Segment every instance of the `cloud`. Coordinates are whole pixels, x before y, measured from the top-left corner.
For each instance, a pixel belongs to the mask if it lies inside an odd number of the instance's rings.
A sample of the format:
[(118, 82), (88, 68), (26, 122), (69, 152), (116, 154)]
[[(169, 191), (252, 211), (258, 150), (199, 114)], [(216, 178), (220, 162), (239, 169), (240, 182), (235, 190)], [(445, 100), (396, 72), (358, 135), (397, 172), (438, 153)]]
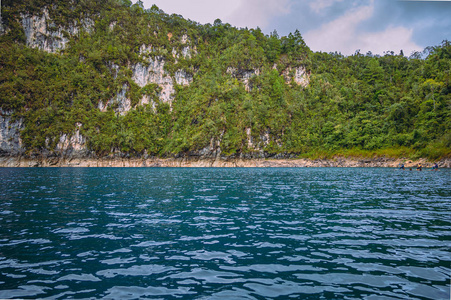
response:
[(361, 24), (361, 29), (372, 32), (381, 28), (396, 27), (403, 27), (413, 30), (412, 35), (412, 40), (423, 47), (439, 44), (442, 40), (451, 38), (451, 5), (451, 1), (403, 1), (379, 0), (374, 2), (374, 13), (370, 19)]
[(344, 0), (318, 0), (309, 3), (310, 8), (316, 13), (318, 14), (324, 11), (325, 8), (331, 7), (334, 3), (338, 2), (342, 2)]
[(338, 51), (345, 55), (352, 55), (357, 49), (362, 53), (370, 51), (376, 54), (383, 54), (384, 51), (394, 51), (398, 52), (402, 49), (407, 54), (422, 49), (412, 41), (413, 30), (400, 26), (389, 26), (382, 30), (369, 32), (360, 30), (361, 24), (372, 17), (374, 13), (374, 3), (370, 1), (370, 5), (355, 7), (349, 10), (343, 15), (327, 23), (323, 24), (320, 28), (311, 30), (303, 36), (308, 46), (314, 51), (333, 52)]
[(290, 13), (286, 15), (276, 18), (265, 28), (263, 28), (265, 32), (270, 32), (275, 29), (282, 35), (287, 35), (297, 29), (304, 35), (308, 31), (317, 29), (329, 22), (343, 16), (345, 14), (349, 11), (355, 9), (356, 7), (368, 5), (369, 0), (290, 0)]
[(224, 22), (237, 27), (250, 27), (248, 28), (264, 27), (268, 25), (272, 18), (289, 13), (290, 9), (290, 0), (229, 0), (225, 1), (203, 0), (143, 0), (144, 7), (149, 8), (154, 4), (167, 13), (170, 14), (174, 13), (182, 15), (184, 17), (203, 24), (208, 23), (213, 23), (215, 19), (220, 19)]
[(149, 9), (154, 3), (168, 14), (176, 13), (199, 23), (213, 23), (215, 19), (220, 19), (225, 23), (229, 23), (233, 26), (253, 28), (260, 27), (267, 35), (275, 29), (282, 36), (299, 29), (309, 47), (314, 51), (333, 52), (338, 51), (347, 55), (352, 54), (359, 48), (363, 54), (370, 50), (376, 54), (381, 54), (385, 51), (393, 51), (397, 52), (402, 49), (406, 55), (415, 50), (421, 51), (424, 47), (440, 44), (442, 40), (451, 38), (451, 1), (363, 0), (208, 0), (143, 0), (144, 6)]
[(227, 18), (226, 20), (235, 26), (240, 27), (247, 27), (251, 28), (262, 27), (266, 27), (269, 25), (273, 18), (285, 15), (290, 13), (291, 4), (289, 0), (242, 0), (239, 7), (231, 14)]
[[(333, 52), (339, 50), (344, 53), (352, 52), (357, 49), (349, 50), (355, 47), (350, 45), (355, 43), (356, 28), (358, 24), (370, 17), (373, 11), (373, 7), (371, 6), (363, 6), (349, 11), (344, 15), (330, 22), (323, 25), (318, 29), (311, 30), (304, 35), (304, 39), (311, 49), (316, 51), (320, 49), (326, 52)], [(337, 45), (341, 45), (341, 49), (337, 49)]]
[(409, 29), (402, 27), (390, 27), (386, 29), (386, 30), (369, 34), (361, 34), (359, 38), (362, 47), (360, 48), (362, 53), (367, 53), (365, 52), (371, 51), (376, 54), (382, 54), (387, 51), (393, 51), (398, 54), (402, 49), (405, 55), (409, 55), (416, 51), (421, 51), (423, 47), (421, 47), (412, 41), (413, 29)]
[(241, 4), (242, 0), (214, 1), (208, 0), (192, 0), (188, 1), (184, 0), (142, 0), (145, 8), (149, 8), (154, 4), (156, 5), (165, 12), (169, 14), (179, 14), (186, 18), (203, 24), (208, 23), (213, 23), (215, 19), (220, 19), (223, 21), (227, 22), (228, 16), (234, 12)]

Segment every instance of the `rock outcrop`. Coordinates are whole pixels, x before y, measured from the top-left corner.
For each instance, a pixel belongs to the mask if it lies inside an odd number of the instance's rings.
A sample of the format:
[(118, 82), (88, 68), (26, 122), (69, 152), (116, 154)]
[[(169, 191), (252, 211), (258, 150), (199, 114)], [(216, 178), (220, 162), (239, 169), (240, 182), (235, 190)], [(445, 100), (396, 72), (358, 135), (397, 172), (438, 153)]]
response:
[(99, 101), (98, 107), (100, 111), (105, 112), (109, 106), (113, 106), (115, 107), (115, 111), (121, 115), (123, 115), (130, 111), (131, 107), (131, 100), (127, 97), (127, 93), (129, 89), (128, 85), (127, 84), (123, 84), (122, 89), (116, 94), (117, 95), (108, 101), (109, 102), (104, 103), (101, 101)]
[(259, 69), (253, 70), (243, 70), (235, 68), (229, 67), (226, 72), (232, 76), (233, 77), (239, 80), (244, 84), (246, 91), (250, 92), (252, 90), (252, 86), (251, 86), (249, 81), (252, 77), (260, 75), (260, 71)]
[[(48, 9), (44, 8), (39, 15), (21, 15), (21, 22), (25, 33), (27, 46), (51, 53), (56, 53), (65, 49), (70, 37), (78, 34), (81, 29), (89, 32), (93, 27), (94, 22), (90, 19), (85, 19), (78, 21), (78, 24), (73, 24), (64, 28), (56, 26), (50, 18)], [(156, 55), (160, 49), (155, 49), (150, 45), (142, 45), (139, 50), (141, 56), (146, 63), (138, 63), (131, 66), (132, 74), (132, 78), (138, 86), (143, 87), (149, 84), (157, 84), (161, 89), (159, 95), (160, 101), (171, 104), (174, 98), (175, 88), (175, 84), (187, 86), (193, 81), (193, 75), (181, 69), (177, 70), (172, 76), (165, 71), (164, 67), (166, 62), (163, 56)], [(128, 87), (124, 85), (123, 89), (118, 92), (117, 96), (106, 103), (99, 103), (99, 109), (103, 111), (110, 105), (117, 104), (116, 112), (120, 114), (125, 114), (132, 108), (130, 99), (126, 97)], [(188, 35), (181, 36), (180, 41), (184, 47), (179, 51), (172, 49), (172, 54), (176, 61), (180, 58), (189, 59), (196, 54), (196, 48), (192, 47)], [(249, 81), (251, 77), (260, 75), (260, 70), (239, 70), (230, 68), (226, 71), (236, 78), (243, 82), (247, 91), (251, 91), (251, 87)], [(291, 81), (291, 77), (298, 84), (304, 87), (308, 85), (309, 79), (304, 68), (301, 67), (294, 70), (288, 69), (283, 74), (287, 81)], [(143, 96), (139, 104), (146, 104), (150, 101), (147, 96)], [(113, 64), (112, 67), (117, 73), (119, 67)], [(116, 25), (114, 22), (110, 26), (111, 30)]]
[(160, 85), (161, 91), (159, 97), (161, 101), (171, 103), (173, 99), (174, 87), (173, 78), (167, 74), (164, 70), (164, 65), (165, 63), (163, 57), (157, 57), (153, 60), (148, 58), (148, 65), (144, 65), (140, 63), (137, 64), (132, 68), (133, 72), (132, 78), (140, 87), (144, 87), (148, 84), (153, 83)]
[[(80, 158), (82, 159), (88, 156), (90, 152), (87, 147), (87, 143), (85, 137), (82, 136), (79, 129), (76, 129), (74, 134), (70, 135), (64, 134), (61, 136), (59, 141), (55, 150), (59, 157), (64, 158), (69, 158), (71, 159), (76, 158)], [(79, 128), (83, 125), (80, 122), (75, 125)]]
[(308, 86), (310, 81), (309, 75), (304, 67), (298, 67), (293, 70), (290, 66), (289, 68), (282, 72), (282, 74), (286, 82), (290, 83), (292, 79), (297, 85), (299, 85), (304, 88)]
[[(140, 54), (147, 63), (147, 64), (138, 63), (132, 67), (133, 74), (132, 78), (138, 86), (143, 87), (149, 84), (157, 84), (161, 89), (159, 96), (160, 101), (168, 103), (172, 103), (175, 91), (175, 84), (182, 85), (189, 85), (194, 78), (184, 70), (177, 70), (172, 78), (165, 70), (164, 67), (166, 62), (162, 56), (155, 56), (154, 58), (149, 54), (155, 50), (150, 46), (141, 45)], [(182, 55), (185, 57), (190, 57), (190, 47), (183, 47)], [(173, 56), (179, 56), (177, 52), (173, 48)]]
[(23, 121), (20, 119), (14, 121), (9, 113), (0, 110), (0, 155), (5, 156), (21, 156), (24, 152), (22, 142), (20, 138), (20, 131), (23, 127)]
[(22, 15), (22, 24), (25, 34), (27, 47), (36, 48), (51, 53), (56, 53), (59, 51), (64, 49), (69, 40), (69, 37), (78, 34), (80, 28), (82, 28), (88, 32), (93, 25), (93, 21), (89, 19), (82, 19), (78, 25), (71, 25), (66, 28), (57, 27), (50, 19), (48, 9), (44, 8), (39, 16), (35, 15)]

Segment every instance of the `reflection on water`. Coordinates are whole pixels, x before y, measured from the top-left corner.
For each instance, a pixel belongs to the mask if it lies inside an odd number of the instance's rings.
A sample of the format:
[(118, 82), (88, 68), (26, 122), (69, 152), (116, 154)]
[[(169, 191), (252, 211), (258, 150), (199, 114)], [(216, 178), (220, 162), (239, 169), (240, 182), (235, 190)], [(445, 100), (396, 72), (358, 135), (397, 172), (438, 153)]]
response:
[(0, 223), (0, 298), (86, 298), (133, 299), (149, 297), (162, 298), (209, 299), (324, 298), (375, 299), (398, 298), (421, 299), (450, 299), (451, 196), (451, 171), (429, 172), (405, 172), (388, 169), (183, 169), (98, 168), (11, 169), (0, 169)]

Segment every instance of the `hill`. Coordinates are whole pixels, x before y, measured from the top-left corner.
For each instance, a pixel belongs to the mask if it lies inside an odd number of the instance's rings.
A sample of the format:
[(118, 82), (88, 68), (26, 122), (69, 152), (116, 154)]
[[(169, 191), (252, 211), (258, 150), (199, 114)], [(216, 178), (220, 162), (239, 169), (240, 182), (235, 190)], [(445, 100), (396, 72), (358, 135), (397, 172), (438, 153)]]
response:
[(212, 24), (202, 25), (177, 15), (168, 15), (155, 6), (145, 10), (140, 2), (133, 4), (128, 0), (84, 1), (27, 0), (21, 1), (3, 0), (0, 49), (0, 155), (4, 157), (47, 158), (146, 158), (150, 157), (255, 158), (332, 158), (336, 156), (397, 157), (439, 159), (451, 157), (451, 98), (450, 94), (451, 44), (447, 41), (410, 56), (388, 52), (382, 56), (358, 53), (349, 56), (333, 53), (312, 52), (305, 43), (299, 31), (280, 38), (276, 31), (266, 36), (260, 29), (236, 28), (217, 20)]

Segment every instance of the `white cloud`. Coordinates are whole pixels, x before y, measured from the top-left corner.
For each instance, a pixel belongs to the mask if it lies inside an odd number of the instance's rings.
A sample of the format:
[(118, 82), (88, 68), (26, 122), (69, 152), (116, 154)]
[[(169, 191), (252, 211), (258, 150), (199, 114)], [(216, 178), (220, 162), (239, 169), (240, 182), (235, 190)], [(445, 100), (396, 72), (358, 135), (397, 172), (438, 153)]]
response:
[(338, 51), (345, 55), (351, 55), (358, 49), (362, 53), (370, 51), (376, 54), (383, 54), (384, 51), (392, 50), (398, 52), (402, 49), (406, 55), (415, 50), (421, 50), (421, 48), (412, 41), (412, 35), (413, 31), (402, 27), (389, 27), (382, 31), (369, 33), (359, 30), (359, 26), (363, 21), (367, 20), (373, 15), (374, 9), (374, 3), (369, 4), (371, 5), (358, 7), (351, 10), (342, 16), (330, 22), (323, 25), (318, 29), (307, 32), (304, 36), (305, 41), (313, 51), (333, 52)]
[(149, 8), (154, 4), (156, 5), (165, 12), (169, 14), (179, 14), (186, 18), (203, 24), (208, 23), (212, 23), (218, 18), (225, 22), (229, 15), (233, 13), (241, 4), (242, 0), (213, 1), (211, 0), (192, 0), (188, 1), (184, 0), (143, 0), (144, 7)]
[(358, 38), (362, 46), (361, 48), (361, 53), (366, 53), (367, 51), (371, 51), (375, 54), (382, 54), (386, 51), (393, 51), (398, 54), (402, 49), (405, 55), (409, 55), (415, 51), (422, 51), (422, 47), (416, 44), (412, 41), (413, 29), (409, 29), (402, 27), (388, 27), (385, 31), (368, 34), (363, 34)]
[(347, 13), (337, 19), (323, 25), (319, 28), (308, 32), (304, 35), (304, 39), (311, 49), (316, 51), (320, 50), (326, 52), (332, 52), (340, 50), (343, 53), (347, 53), (352, 52), (357, 49), (352, 49), (355, 42), (356, 28), (357, 25), (364, 20), (368, 19), (371, 15), (373, 11), (372, 5), (370, 5), (351, 10)]
[(344, 0), (318, 0), (310, 2), (309, 7), (316, 13), (320, 13), (326, 8), (331, 6), (335, 3), (337, 2), (341, 2)]
[(290, 0), (229, 0), (225, 1), (221, 0), (192, 0), (188, 1), (184, 0), (143, 0), (144, 7), (149, 8), (154, 4), (167, 13), (170, 14), (174, 13), (182, 15), (184, 17), (203, 24), (208, 23), (212, 23), (219, 18), (225, 23), (229, 23), (233, 26), (254, 28), (267, 26), (272, 18), (290, 13)]
[[(144, 6), (149, 9), (154, 3), (168, 14), (177, 13), (184, 17), (203, 24), (212, 23), (218, 18), (232, 26), (254, 28), (259, 27), (265, 30), (269, 28), (280, 30), (279, 26), (271, 22), (277, 19), (285, 24), (291, 24), (291, 31), (297, 28), (301, 31), (308, 46), (314, 51), (333, 52), (337, 51), (349, 56), (359, 49), (361, 53), (371, 52), (382, 55), (384, 51), (393, 51), (397, 53), (402, 49), (407, 56), (414, 51), (420, 51), (424, 48), (411, 41), (415, 30), (398, 25), (386, 26), (390, 20), (381, 21), (384, 29), (367, 32), (363, 30), (365, 22), (376, 16), (375, 0), (360, 2), (353, 2), (350, 9), (343, 0), (312, 0), (302, 5), (298, 5), (300, 0), (188, 0), (143, 0)], [(330, 19), (315, 29), (305, 33), (304, 29), (308, 20), (319, 20), (323, 21), (331, 11), (331, 7), (337, 4), (342, 7), (348, 7), (348, 11), (336, 19)], [(305, 15), (309, 10), (311, 15)]]
[(291, 5), (289, 0), (242, 0), (240, 6), (227, 18), (227, 22), (229, 22), (233, 25), (239, 27), (246, 27), (253, 28), (260, 27), (262, 28), (268, 26), (272, 18), (285, 15), (290, 13)]

